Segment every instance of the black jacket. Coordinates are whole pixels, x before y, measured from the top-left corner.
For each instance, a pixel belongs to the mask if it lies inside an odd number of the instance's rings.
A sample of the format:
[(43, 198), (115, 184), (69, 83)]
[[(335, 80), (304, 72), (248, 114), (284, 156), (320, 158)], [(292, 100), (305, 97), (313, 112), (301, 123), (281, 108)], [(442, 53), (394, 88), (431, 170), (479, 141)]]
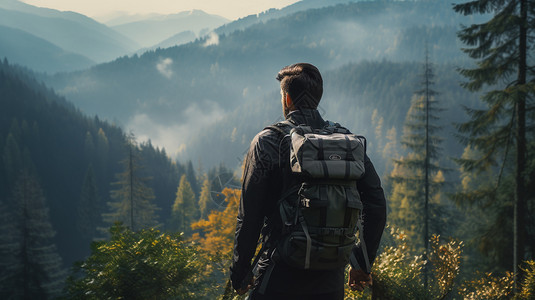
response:
[[(297, 183), (289, 168), (289, 139), (284, 139), (282, 133), (266, 128), (254, 137), (246, 158), (244, 170), (241, 199), (235, 235), (234, 256), (231, 268), (231, 278), (234, 289), (240, 287), (244, 278), (251, 269), (250, 265), (262, 230), (264, 236), (263, 241), (270, 245), (260, 260), (259, 265), (260, 276), (273, 261), (270, 257), (271, 251), (277, 238), (278, 231), (274, 229), (281, 220), (275, 212), (276, 205), (283, 191)], [(334, 292), (344, 288), (344, 270), (315, 271), (294, 269), (286, 265), (282, 261), (277, 261), (269, 278), (266, 293), (299, 294), (308, 294)], [(364, 237), (370, 262), (374, 261), (386, 220), (386, 202), (379, 178), (369, 158), (365, 155), (365, 175), (356, 183), (363, 203)], [(291, 111), (287, 119), (296, 125), (304, 124), (317, 128), (321, 128), (326, 124), (317, 110), (304, 110)], [(365, 267), (362, 251), (359, 245), (352, 249), (359, 266), (352, 264), (354, 268)], [(259, 281), (263, 279), (261, 275)]]

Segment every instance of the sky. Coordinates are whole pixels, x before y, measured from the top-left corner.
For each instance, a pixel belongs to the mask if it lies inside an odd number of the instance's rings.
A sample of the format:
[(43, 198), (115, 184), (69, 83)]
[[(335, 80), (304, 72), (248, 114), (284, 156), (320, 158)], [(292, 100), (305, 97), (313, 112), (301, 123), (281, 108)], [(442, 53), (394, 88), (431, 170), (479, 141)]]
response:
[(21, 0), (21, 1), (35, 6), (51, 8), (63, 11), (74, 11), (96, 19), (104, 18), (116, 12), (126, 12), (130, 14), (144, 14), (151, 13), (170, 14), (195, 9), (199, 9), (211, 14), (219, 15), (231, 20), (234, 20), (249, 15), (259, 13), (271, 8), (281, 8), (299, 1), (297, 0), (192, 0)]

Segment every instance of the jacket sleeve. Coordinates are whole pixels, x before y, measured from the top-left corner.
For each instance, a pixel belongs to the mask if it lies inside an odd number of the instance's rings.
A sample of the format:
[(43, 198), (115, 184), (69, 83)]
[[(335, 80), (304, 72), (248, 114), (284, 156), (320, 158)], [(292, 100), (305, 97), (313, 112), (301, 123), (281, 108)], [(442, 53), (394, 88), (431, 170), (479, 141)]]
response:
[[(365, 157), (365, 174), (357, 183), (357, 187), (363, 203), (363, 237), (371, 267), (375, 258), (386, 222), (386, 201), (379, 176), (378, 176), (374, 167), (367, 154)], [(354, 247), (350, 262), (351, 266), (355, 269), (363, 269), (370, 274), (371, 270), (366, 270), (361, 242)]]
[(246, 275), (251, 269), (251, 261), (255, 253), (260, 234), (261, 229), (264, 223), (264, 218), (273, 194), (273, 174), (275, 166), (278, 162), (278, 151), (276, 137), (272, 132), (267, 131), (263, 131), (256, 136), (251, 143), (246, 159), (243, 174), (242, 190), (235, 234), (232, 265), (230, 269), (230, 277), (234, 288), (236, 289), (240, 287)]

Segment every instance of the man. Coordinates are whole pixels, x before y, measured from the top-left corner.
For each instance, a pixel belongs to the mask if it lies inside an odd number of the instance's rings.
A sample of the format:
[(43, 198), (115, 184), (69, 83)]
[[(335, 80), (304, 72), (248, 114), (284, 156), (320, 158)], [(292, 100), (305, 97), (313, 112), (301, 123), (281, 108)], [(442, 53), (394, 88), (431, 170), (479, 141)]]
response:
[[(253, 288), (250, 299), (304, 299), (341, 300), (344, 296), (344, 268), (337, 268), (330, 270), (309, 270), (293, 268), (277, 258), (275, 248), (281, 233), (281, 221), (277, 204), (282, 195), (299, 182), (297, 176), (293, 175), (289, 167), (289, 139), (279, 132), (268, 128), (256, 135), (251, 144), (245, 163), (241, 199), (235, 235), (234, 256), (231, 272), (231, 280), (234, 288), (240, 295)], [(296, 125), (305, 124), (314, 128), (323, 128), (326, 123), (319, 114), (317, 108), (323, 93), (323, 82), (319, 70), (311, 64), (301, 63), (285, 67), (277, 74), (281, 89), (283, 114), (286, 120)], [(370, 263), (374, 261), (386, 220), (386, 202), (379, 178), (369, 158), (365, 155), (365, 174), (356, 183), (363, 203), (364, 239)], [(367, 270), (361, 245), (357, 244), (353, 249), (350, 264), (349, 285), (354, 290), (362, 290), (372, 283), (371, 270)], [(263, 247), (259, 259), (254, 269), (254, 282), (250, 280), (251, 264), (261, 232)]]

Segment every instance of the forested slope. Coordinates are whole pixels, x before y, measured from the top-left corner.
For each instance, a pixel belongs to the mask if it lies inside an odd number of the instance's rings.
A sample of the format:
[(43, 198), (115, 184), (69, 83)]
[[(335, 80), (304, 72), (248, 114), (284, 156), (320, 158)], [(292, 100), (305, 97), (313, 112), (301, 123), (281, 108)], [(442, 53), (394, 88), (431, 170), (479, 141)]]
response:
[[(117, 180), (114, 175), (122, 170), (119, 162), (127, 156), (126, 136), (122, 129), (115, 125), (101, 120), (97, 117), (89, 117), (81, 113), (70, 103), (34, 79), (29, 71), (11, 65), (5, 60), (0, 66), (0, 198), (3, 204), (14, 205), (13, 188), (21, 171), (28, 172), (35, 176), (43, 189), (47, 204), (50, 209), (50, 218), (53, 228), (57, 233), (54, 239), (58, 247), (59, 252), (68, 266), (75, 260), (82, 258), (89, 250), (89, 240), (100, 236), (86, 236), (80, 232), (80, 223), (89, 222), (95, 226), (107, 226), (101, 222), (101, 214), (109, 210), (106, 204), (110, 199), (110, 190), (115, 189), (111, 184)], [(163, 149), (153, 147), (150, 143), (144, 142), (139, 146), (144, 168), (141, 175), (152, 177), (148, 185), (154, 189), (155, 203), (159, 208), (160, 222), (164, 223), (170, 214), (170, 206), (174, 198), (179, 177), (184, 171), (182, 165), (172, 163)], [(80, 212), (82, 189), (89, 169), (91, 169), (98, 204), (90, 214)], [(83, 220), (80, 215), (93, 215), (95, 220)]]

